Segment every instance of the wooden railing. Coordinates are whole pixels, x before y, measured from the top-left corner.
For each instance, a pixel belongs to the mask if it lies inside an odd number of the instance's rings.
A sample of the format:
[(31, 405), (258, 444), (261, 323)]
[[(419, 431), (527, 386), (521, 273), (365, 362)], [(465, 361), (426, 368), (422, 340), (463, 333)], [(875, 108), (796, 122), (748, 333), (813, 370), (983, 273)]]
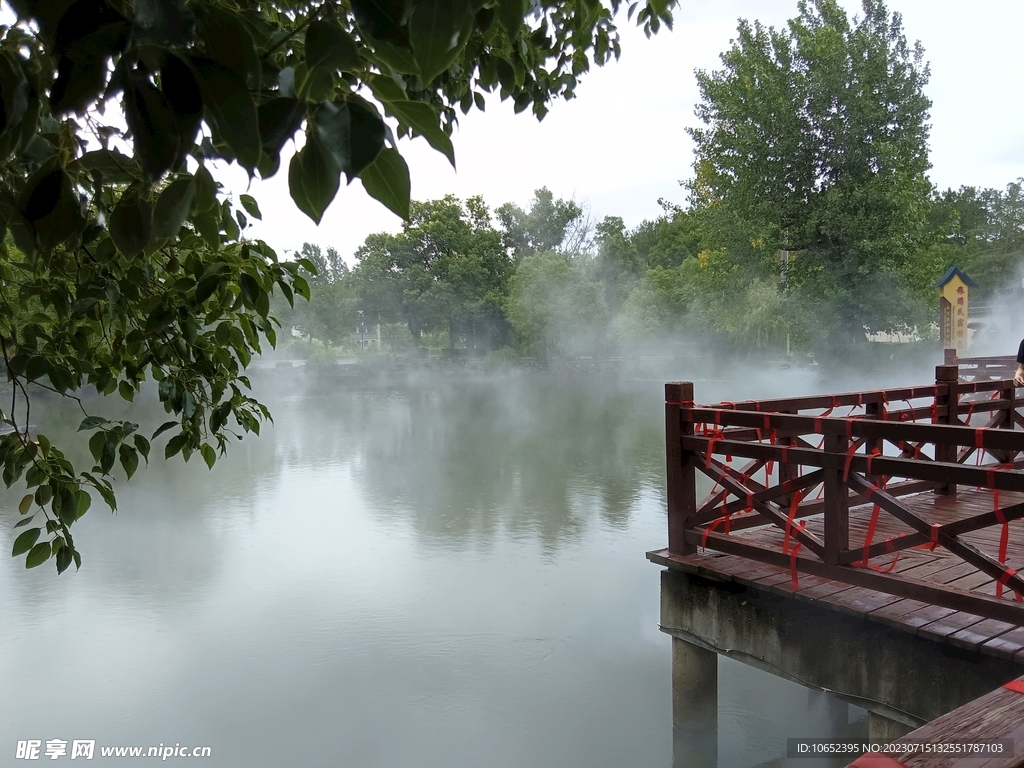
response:
[[(693, 383), (679, 382), (666, 385), (669, 556), (687, 556), (702, 548), (741, 556), (833, 580), (1024, 625), (1024, 580), (1006, 562), (1005, 544), (994, 554), (962, 539), (965, 534), (1000, 525), (1005, 536), (1009, 522), (1024, 517), (1024, 503), (1000, 504), (999, 491), (1007, 499), (1024, 489), (1024, 432), (1015, 428), (1024, 424), (1012, 380), (962, 380), (956, 364), (936, 367), (936, 382), (930, 385), (806, 397), (698, 405), (693, 402)], [(947, 551), (996, 582), (995, 596), (889, 572), (872, 562), (872, 558), (921, 546)], [(956, 497), (958, 486), (992, 490), (992, 511), (966, 512), (938, 524), (908, 505), (908, 495), (929, 492)], [(850, 507), (871, 504), (871, 531), (881, 514), (897, 520), (908, 532), (884, 541), (850, 542)], [(707, 475), (716, 485), (706, 499), (697, 499), (697, 472)], [(742, 535), (754, 527), (776, 530), (774, 545), (766, 545), (767, 538)], [(807, 527), (808, 518), (821, 516), (822, 524)]]
[(944, 354), (944, 364), (949, 365), (958, 365), (960, 377), (971, 381), (980, 380), (996, 380), (1013, 378), (1017, 365), (1015, 356), (957, 357), (955, 349), (945, 349)]

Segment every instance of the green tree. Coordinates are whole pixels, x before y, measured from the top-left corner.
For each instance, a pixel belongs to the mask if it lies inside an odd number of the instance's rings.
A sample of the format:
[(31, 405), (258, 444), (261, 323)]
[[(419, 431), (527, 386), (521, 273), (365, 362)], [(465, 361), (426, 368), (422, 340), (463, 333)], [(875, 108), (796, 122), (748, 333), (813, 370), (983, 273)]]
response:
[[(462, 0), (239, 3), (217, 0), (10, 0), (19, 21), (0, 29), (0, 223), (9, 236), (0, 252), (0, 347), (17, 404), (0, 415), (13, 431), (0, 437), (4, 482), (8, 487), (23, 478), (30, 491), (20, 505), (28, 528), (17, 537), (13, 551), (31, 568), (55, 557), (58, 573), (81, 561), (69, 528), (87, 509), (94, 490), (113, 507), (111, 477), (117, 462), (130, 477), (151, 447), (136, 425), (86, 414), (82, 424), (97, 466), (81, 473), (44, 436), (26, 437), (30, 384), (71, 396), (87, 385), (131, 400), (147, 379), (157, 380), (160, 399), (174, 417), (151, 435), (169, 434), (164, 456), (200, 454), (211, 467), (233, 434), (256, 430), (270, 412), (246, 394), (245, 366), (263, 343), (275, 344), (271, 293), (310, 295), (299, 269), (315, 270), (309, 262), (281, 263), (267, 244), (243, 236), (250, 217), (261, 217), (253, 198), (232, 200), (214, 179), (220, 163), (231, 162), (265, 178), (278, 173), (282, 148), (293, 137), (302, 145), (287, 167), (290, 195), (301, 210), (318, 222), (341, 184), (358, 178), (367, 192), (404, 218), (409, 212), (409, 173), (383, 115), (391, 116), (401, 135), (418, 134), (455, 163), (450, 135), (459, 111), (484, 107), (483, 94), (493, 91), (542, 118), (553, 99), (574, 95), (578, 75), (620, 54), (613, 16), (621, 0), (574, 3)], [(629, 4), (649, 32), (672, 20), (667, 1)]]
[(483, 329), (486, 318), (500, 317), (501, 305), (512, 264), (501, 242), (501, 236), (492, 226), (489, 211), (481, 198), (472, 198), (464, 204), (450, 195), (440, 200), (413, 204), (410, 218), (399, 235), (373, 234), (357, 251), (358, 266), (355, 273), (367, 305), (376, 307), (386, 319), (405, 323), (417, 348), (423, 331), (442, 329), (448, 330), (450, 348), (454, 349), (459, 331)]
[(584, 250), (588, 233), (583, 209), (573, 200), (556, 199), (551, 191), (544, 187), (535, 191), (529, 211), (525, 211), (517, 205), (507, 202), (494, 210), (504, 234), (505, 243), (517, 262), (526, 256), (543, 251), (575, 253)]
[(325, 252), (317, 245), (304, 243), (297, 256), (312, 266), (312, 271), (301, 270), (301, 275), (311, 284), (311, 295), (308, 302), (301, 302), (293, 307), (280, 303), (271, 306), (285, 326), (299, 330), (313, 340), (319, 340), (328, 345), (339, 345), (349, 340), (356, 326), (359, 301), (356, 282), (351, 271), (336, 249), (328, 247)]
[(789, 275), (789, 289), (798, 289), (808, 303), (818, 304), (822, 320), (833, 322), (832, 340), (863, 341), (864, 331), (893, 330), (921, 320), (921, 305), (913, 294), (908, 264), (925, 239), (930, 187), (926, 177), (929, 99), (922, 92), (929, 75), (921, 47), (907, 44), (899, 14), (890, 15), (881, 0), (863, 0), (863, 16), (851, 21), (836, 0), (817, 0), (799, 4), (799, 15), (782, 31), (741, 20), (733, 47), (722, 55), (722, 70), (697, 73), (702, 97), (696, 113), (705, 126), (689, 131), (696, 142), (695, 178), (690, 186), (695, 206), (714, 206), (749, 224), (749, 231), (775, 249), (795, 252)]
[(569, 262), (565, 255), (551, 252), (542, 252), (525, 257), (518, 265), (512, 278), (508, 302), (508, 314), (520, 342), (543, 359), (553, 352), (578, 356), (583, 351), (595, 351), (603, 337), (608, 315), (601, 285), (589, 278), (581, 265)]

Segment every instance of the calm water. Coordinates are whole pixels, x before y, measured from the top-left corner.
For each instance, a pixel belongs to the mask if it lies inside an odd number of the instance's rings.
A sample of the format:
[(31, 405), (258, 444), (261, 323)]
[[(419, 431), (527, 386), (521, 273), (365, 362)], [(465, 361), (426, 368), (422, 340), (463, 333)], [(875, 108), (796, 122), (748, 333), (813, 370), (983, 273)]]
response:
[[(84, 568), (57, 578), (50, 565), (26, 573), (20, 562), (0, 556), (0, 765), (12, 764), (17, 740), (95, 739), (98, 745), (209, 745), (213, 753), (203, 766), (602, 767), (672, 765), (670, 639), (659, 631), (659, 573), (643, 552), (665, 545), (662, 394), (660, 382), (590, 382), (524, 375), (510, 380), (424, 381), (395, 388), (307, 387), (279, 372), (263, 393), (278, 422), (258, 439), (246, 439), (209, 473), (201, 462), (158, 461), (119, 490), (120, 512), (111, 516), (99, 502), (75, 528)], [(721, 768), (781, 765), (787, 736), (828, 736), (864, 714), (820, 695), (729, 660), (721, 660), (719, 758)], [(80, 416), (58, 404), (32, 417), (41, 430), (68, 439)], [(698, 399), (737, 398), (742, 389), (772, 395), (770, 386), (698, 383)], [(11, 496), (0, 514), (0, 550), (10, 552), (13, 518)], [(821, 386), (806, 376), (774, 385), (777, 391), (813, 390)], [(131, 411), (150, 430), (162, 420), (162, 412)], [(149, 764), (154, 761), (101, 757), (94, 764)]]

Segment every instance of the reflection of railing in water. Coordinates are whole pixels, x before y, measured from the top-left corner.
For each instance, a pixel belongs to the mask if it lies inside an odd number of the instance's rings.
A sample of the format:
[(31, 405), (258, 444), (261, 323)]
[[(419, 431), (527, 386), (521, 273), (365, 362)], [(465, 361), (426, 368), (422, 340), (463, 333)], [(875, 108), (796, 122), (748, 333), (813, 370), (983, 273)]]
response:
[[(694, 404), (692, 383), (673, 383), (666, 386), (669, 546), (663, 557), (688, 556), (702, 547), (790, 569), (795, 586), (799, 572), (1014, 624), (1024, 624), (1024, 581), (1006, 561), (1024, 558), (1024, 537), (1011, 535), (1010, 522), (1024, 517), (1023, 433), (1015, 428), (1024, 422), (1017, 409), (1024, 404), (1008, 378), (963, 380), (956, 365), (937, 366), (934, 385), (704, 406)], [(915, 548), (947, 552), (969, 568), (950, 582), (894, 570), (898, 556)], [(696, 476), (699, 470), (717, 484), (709, 496), (698, 504)], [(958, 486), (986, 490), (962, 492), (957, 499)], [(946, 497), (939, 505), (926, 490)], [(734, 466), (733, 457), (747, 460), (742, 467)]]

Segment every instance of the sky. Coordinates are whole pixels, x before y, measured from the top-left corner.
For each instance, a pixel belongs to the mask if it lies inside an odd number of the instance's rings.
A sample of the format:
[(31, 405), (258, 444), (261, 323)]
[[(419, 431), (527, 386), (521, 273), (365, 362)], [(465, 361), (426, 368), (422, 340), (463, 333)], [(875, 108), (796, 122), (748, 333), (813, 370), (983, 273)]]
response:
[[(686, 195), (678, 182), (692, 175), (692, 142), (685, 130), (697, 124), (693, 109), (699, 98), (694, 70), (718, 68), (720, 53), (728, 48), (740, 17), (779, 27), (796, 14), (796, 0), (683, 0), (675, 12), (674, 31), (664, 30), (650, 40), (621, 18), (622, 57), (583, 76), (574, 101), (556, 103), (541, 123), (528, 112), (515, 115), (510, 101), (503, 103), (494, 95), (484, 111), (462, 116), (454, 137), (457, 171), (421, 138), (400, 141), (399, 148), (411, 168), (413, 199), (428, 200), (451, 194), (461, 198), (480, 194), (492, 209), (508, 201), (528, 208), (534, 189), (546, 186), (559, 197), (576, 199), (596, 222), (609, 215), (621, 216), (630, 228), (660, 214), (659, 198), (682, 204)], [(902, 15), (907, 39), (921, 41), (932, 72), (926, 92), (931, 101), (931, 181), (940, 189), (965, 185), (1002, 188), (1024, 174), (1024, 109), (1020, 95), (1019, 29), (1024, 28), (1024, 4), (1018, 0), (976, 0), (972, 4), (945, 0), (890, 0), (889, 9)], [(400, 230), (402, 221), (366, 195), (358, 180), (340, 190), (318, 227), (296, 208), (288, 195), (286, 173), (250, 184), (242, 171), (235, 167), (219, 169), (218, 179), (235, 192), (248, 192), (258, 199), (264, 219), (250, 233), (267, 241), (282, 255), (308, 242), (335, 248), (352, 265), (355, 251), (369, 233)], [(860, 2), (841, 1), (852, 15)], [(280, 166), (286, 170), (290, 150), (286, 149)]]

